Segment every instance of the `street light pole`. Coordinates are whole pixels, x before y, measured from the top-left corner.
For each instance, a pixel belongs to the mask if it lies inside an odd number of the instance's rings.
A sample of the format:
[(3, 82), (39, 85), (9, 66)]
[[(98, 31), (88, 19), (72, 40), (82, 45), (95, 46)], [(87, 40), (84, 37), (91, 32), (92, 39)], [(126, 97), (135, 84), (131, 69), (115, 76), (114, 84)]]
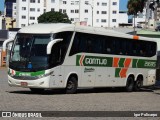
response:
[(81, 6), (81, 0), (79, 0), (79, 25), (81, 21), (80, 18)]
[(92, 14), (92, 28), (93, 26), (93, 6), (89, 3), (85, 3), (86, 5), (90, 5), (91, 6)]
[(91, 6), (92, 10), (92, 28), (93, 26), (93, 6)]

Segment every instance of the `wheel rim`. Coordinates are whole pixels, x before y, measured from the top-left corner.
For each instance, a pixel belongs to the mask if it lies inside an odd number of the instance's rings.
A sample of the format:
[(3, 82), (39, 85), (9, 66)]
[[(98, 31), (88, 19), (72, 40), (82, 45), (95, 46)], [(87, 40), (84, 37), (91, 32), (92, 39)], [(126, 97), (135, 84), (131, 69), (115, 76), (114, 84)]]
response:
[(139, 79), (137, 82), (137, 87), (140, 88), (142, 83), (141, 82)]
[(69, 90), (74, 88), (74, 83), (72, 81), (68, 81), (67, 89), (69, 89)]

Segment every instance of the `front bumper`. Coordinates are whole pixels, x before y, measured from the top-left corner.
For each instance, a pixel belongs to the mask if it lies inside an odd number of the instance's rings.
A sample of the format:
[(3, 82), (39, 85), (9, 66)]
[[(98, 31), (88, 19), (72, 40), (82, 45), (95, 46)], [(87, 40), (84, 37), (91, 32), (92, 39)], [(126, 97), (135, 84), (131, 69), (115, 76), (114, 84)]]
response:
[[(32, 88), (50, 88), (49, 81), (50, 83), (50, 76), (44, 77), (39, 79), (33, 80), (23, 80), (15, 79), (8, 75), (8, 82), (9, 86), (19, 87)], [(27, 84), (24, 84), (25, 83)]]

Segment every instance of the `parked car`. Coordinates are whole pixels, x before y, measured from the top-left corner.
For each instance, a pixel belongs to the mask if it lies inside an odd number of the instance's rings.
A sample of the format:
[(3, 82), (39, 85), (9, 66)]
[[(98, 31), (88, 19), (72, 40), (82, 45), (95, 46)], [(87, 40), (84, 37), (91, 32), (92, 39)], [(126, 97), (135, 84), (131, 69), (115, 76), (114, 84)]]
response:
[(137, 24), (137, 28), (141, 28), (143, 27), (139, 24)]
[(160, 25), (156, 27), (155, 30), (156, 31), (160, 31)]

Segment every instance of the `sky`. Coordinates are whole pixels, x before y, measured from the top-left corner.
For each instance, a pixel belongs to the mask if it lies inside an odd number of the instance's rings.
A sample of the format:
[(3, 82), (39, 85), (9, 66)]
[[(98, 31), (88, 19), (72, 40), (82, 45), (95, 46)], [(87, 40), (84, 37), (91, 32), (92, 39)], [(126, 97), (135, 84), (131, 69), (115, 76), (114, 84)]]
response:
[(0, 11), (3, 11), (4, 9), (4, 0), (0, 0)]
[[(120, 0), (120, 10), (127, 10), (127, 6), (126, 8), (127, 5), (127, 1), (129, 0)], [(0, 11), (3, 11), (4, 9), (4, 0), (0, 0)]]
[(120, 10), (124, 10), (122, 11), (127, 10), (127, 4), (128, 0), (120, 0)]

